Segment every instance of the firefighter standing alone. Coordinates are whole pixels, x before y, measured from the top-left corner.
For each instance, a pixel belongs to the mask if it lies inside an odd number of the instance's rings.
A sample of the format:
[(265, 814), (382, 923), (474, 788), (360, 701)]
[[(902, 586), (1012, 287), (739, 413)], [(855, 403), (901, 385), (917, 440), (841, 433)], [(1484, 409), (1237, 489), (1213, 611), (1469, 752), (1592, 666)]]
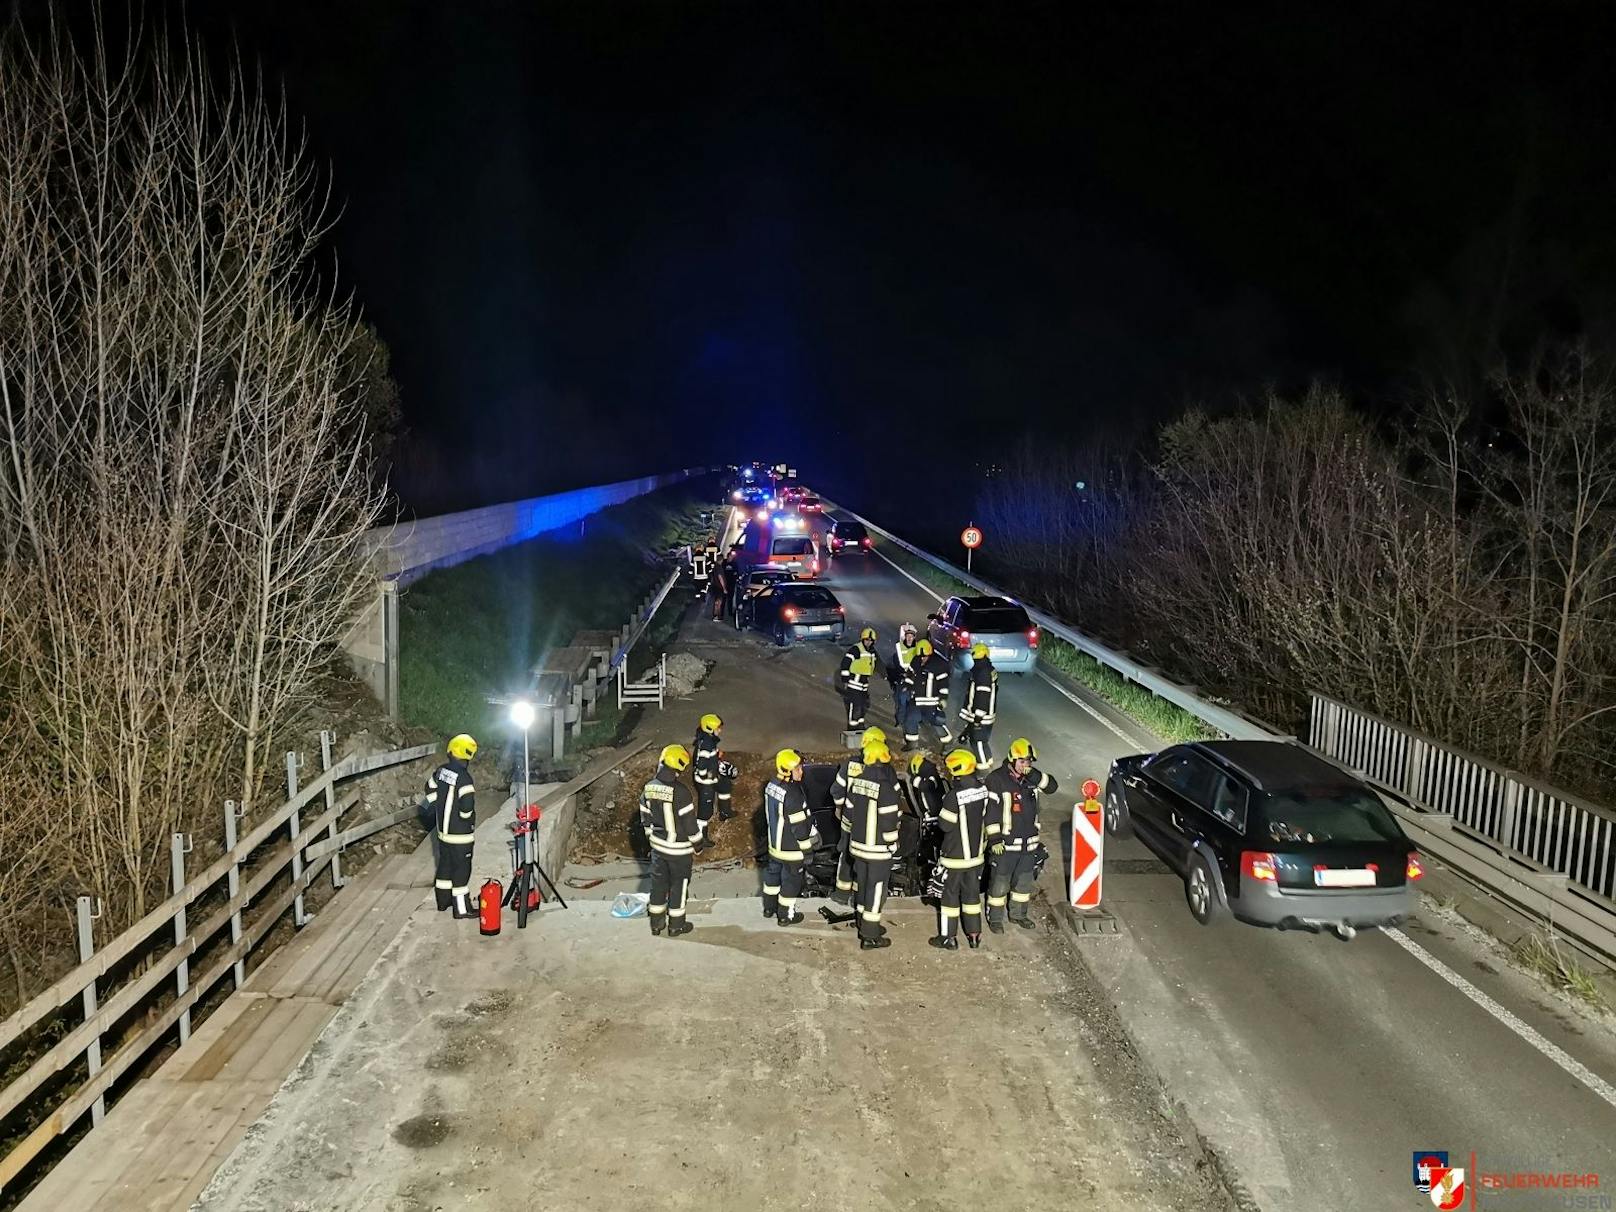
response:
[(679, 777), (691, 764), (690, 754), (682, 745), (667, 745), (660, 753), (658, 771), (643, 789), (637, 809), (651, 850), (651, 886), (648, 912), (652, 935), (661, 935), (665, 926), (670, 937), (677, 937), (694, 929), (686, 918), (686, 904), (693, 863), (694, 845), (700, 834), (694, 801)]
[(475, 916), (468, 900), (476, 825), (475, 790), (468, 764), (477, 752), (477, 742), (468, 734), (458, 734), (447, 743), (447, 759), (435, 769), (427, 780), (425, 802), (433, 811), (437, 853), (434, 885), (436, 904), (439, 911), (452, 909), (454, 918), (467, 918)]
[(1017, 738), (1009, 747), (1007, 761), (988, 776), (986, 786), (992, 797), (985, 831), (990, 843), (988, 906), (988, 929), (1001, 934), (1008, 897), (1009, 920), (1026, 929), (1036, 928), (1029, 915), (1029, 905), (1045, 852), (1039, 834), (1037, 794), (1057, 792), (1059, 783), (1051, 776), (1034, 768), (1037, 753), (1027, 738)]
[(701, 717), (692, 747), (693, 779), (696, 789), (697, 819), (699, 834), (696, 850), (701, 851), (711, 848), (713, 843), (709, 833), (711, 821), (717, 806), (722, 779), (720, 769), (724, 763), (719, 745), (723, 721), (717, 714), (708, 713)]
[(876, 655), (877, 633), (873, 627), (866, 627), (861, 630), (859, 643), (846, 650), (838, 671), (838, 685), (847, 709), (847, 731), (855, 731), (864, 727), (870, 699), (870, 684), (876, 670)]

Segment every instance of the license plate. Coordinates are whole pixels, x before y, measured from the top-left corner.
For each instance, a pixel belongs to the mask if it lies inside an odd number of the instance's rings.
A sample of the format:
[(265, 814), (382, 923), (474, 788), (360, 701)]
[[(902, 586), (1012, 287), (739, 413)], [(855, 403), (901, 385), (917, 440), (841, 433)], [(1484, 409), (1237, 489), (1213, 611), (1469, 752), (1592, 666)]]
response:
[(832, 625), (815, 625), (810, 627), (810, 632), (815, 634), (828, 633), (832, 630)]
[(1009, 659), (1014, 658), (1016, 654), (1014, 650), (1002, 648), (993, 648), (989, 650), (991, 658), (997, 660)]
[(1315, 885), (1321, 887), (1359, 887), (1374, 886), (1376, 882), (1376, 872), (1365, 869), (1342, 869), (1314, 868)]

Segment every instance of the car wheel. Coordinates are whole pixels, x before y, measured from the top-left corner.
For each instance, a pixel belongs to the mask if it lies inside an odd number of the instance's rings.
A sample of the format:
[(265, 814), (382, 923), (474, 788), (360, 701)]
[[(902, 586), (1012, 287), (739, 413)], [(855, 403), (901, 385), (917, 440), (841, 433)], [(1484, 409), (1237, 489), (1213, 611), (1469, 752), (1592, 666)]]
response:
[(1125, 799), (1117, 789), (1108, 787), (1104, 813), (1105, 830), (1107, 834), (1118, 839), (1126, 839), (1133, 835), (1130, 815)]
[(789, 631), (784, 624), (777, 624), (775, 630), (775, 640), (777, 645), (782, 648), (789, 648), (793, 642)]
[(1203, 926), (1219, 925), (1227, 916), (1226, 908), (1219, 899), (1215, 877), (1205, 857), (1198, 854), (1192, 861), (1185, 877), (1186, 899), (1192, 916)]

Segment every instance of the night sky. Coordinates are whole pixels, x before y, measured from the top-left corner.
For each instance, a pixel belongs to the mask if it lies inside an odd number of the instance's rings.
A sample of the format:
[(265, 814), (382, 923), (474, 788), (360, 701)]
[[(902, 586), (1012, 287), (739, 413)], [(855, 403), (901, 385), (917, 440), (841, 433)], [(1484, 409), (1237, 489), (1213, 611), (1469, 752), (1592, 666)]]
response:
[(215, 0), (186, 10), (210, 47), (241, 46), (286, 93), (346, 205), (332, 242), (343, 277), (391, 347), (409, 430), (394, 481), (422, 510), (469, 505), (700, 462), (788, 457), (816, 481), (871, 502), (870, 476), (958, 466), (1014, 445), (1021, 434), (1134, 436), (1185, 404), (1331, 377), (1372, 407), (1392, 410), (1422, 372), (1469, 376), (1545, 335), (1608, 331), (1616, 290), (1613, 5), (1253, 4), (1239, 6), (602, 3), (419, 3), (414, 0)]

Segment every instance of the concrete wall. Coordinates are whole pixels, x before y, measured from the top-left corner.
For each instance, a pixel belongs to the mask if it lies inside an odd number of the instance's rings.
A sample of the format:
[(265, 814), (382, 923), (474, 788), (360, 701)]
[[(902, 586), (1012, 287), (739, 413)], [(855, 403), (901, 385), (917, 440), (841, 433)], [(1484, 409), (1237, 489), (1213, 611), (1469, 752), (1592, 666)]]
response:
[(352, 666), (393, 718), (398, 713), (398, 594), (403, 587), (433, 569), (448, 567), (569, 525), (599, 511), (703, 473), (706, 468), (688, 468), (683, 470), (405, 522), (371, 531), (367, 537), (379, 574), (375, 596), (359, 615), (343, 645)]

